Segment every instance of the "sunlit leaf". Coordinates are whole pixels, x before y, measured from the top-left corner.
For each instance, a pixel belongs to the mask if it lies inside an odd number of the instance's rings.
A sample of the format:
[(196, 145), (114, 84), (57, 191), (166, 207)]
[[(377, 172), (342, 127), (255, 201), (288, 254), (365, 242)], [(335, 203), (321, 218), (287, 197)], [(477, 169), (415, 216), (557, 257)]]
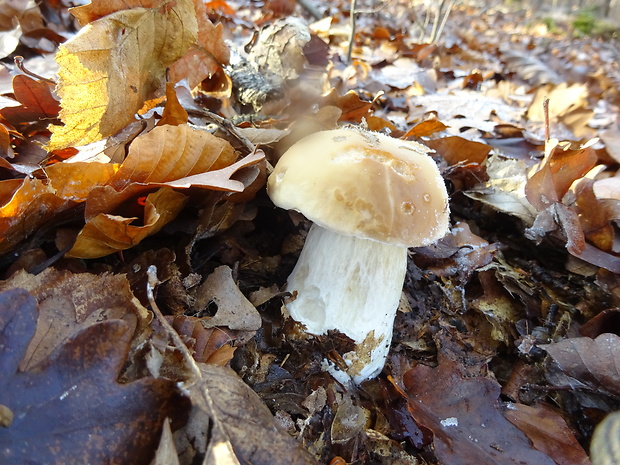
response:
[(134, 115), (161, 85), (167, 67), (183, 55), (196, 40), (197, 24), (192, 0), (179, 0), (160, 9), (138, 8), (116, 12), (88, 24), (73, 38), (59, 48), (56, 59), (60, 66), (57, 92), (60, 96), (62, 109), (59, 115), (65, 126), (52, 126), (52, 137), (47, 148), (51, 150), (86, 144), (116, 133), (133, 120)]

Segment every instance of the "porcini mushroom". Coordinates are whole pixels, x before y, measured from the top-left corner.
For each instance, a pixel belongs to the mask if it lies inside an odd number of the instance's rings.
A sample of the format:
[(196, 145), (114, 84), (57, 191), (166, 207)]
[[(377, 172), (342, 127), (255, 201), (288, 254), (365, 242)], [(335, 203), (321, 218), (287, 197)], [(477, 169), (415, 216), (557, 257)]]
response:
[(287, 281), (286, 290), (296, 296), (285, 305), (291, 317), (304, 325), (309, 334), (320, 335), (334, 329), (344, 333), (355, 342), (355, 351), (342, 355), (348, 366), (347, 372), (356, 384), (376, 376), (383, 368), (391, 344), (393, 323), (399, 303), (406, 272), (408, 247), (426, 246), (440, 239), (448, 230), (449, 214), (447, 191), (437, 165), (429, 155), (430, 149), (423, 145), (356, 128), (346, 128), (315, 133), (300, 140), (287, 150), (279, 160), (268, 180), (267, 191), (274, 204), (282, 208), (297, 210), (313, 222), (298, 261)]

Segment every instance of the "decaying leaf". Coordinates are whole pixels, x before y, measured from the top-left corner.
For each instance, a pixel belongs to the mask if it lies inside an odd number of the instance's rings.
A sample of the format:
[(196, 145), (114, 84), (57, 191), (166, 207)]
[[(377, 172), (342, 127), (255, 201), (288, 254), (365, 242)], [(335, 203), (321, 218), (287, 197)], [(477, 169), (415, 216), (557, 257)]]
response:
[(435, 452), (441, 462), (453, 465), (486, 464), (553, 465), (553, 461), (547, 456), (533, 449), (525, 435), (503, 417), (499, 410), (498, 400), (500, 393), (500, 385), (490, 378), (480, 377), (464, 377), (459, 371), (457, 364), (448, 360), (442, 360), (437, 368), (419, 365), (404, 374), (403, 381), (410, 411), (416, 423), (432, 431), (434, 436), (433, 441)]
[(114, 134), (134, 120), (134, 115), (162, 84), (166, 68), (183, 55), (197, 39), (197, 22), (192, 0), (179, 0), (173, 5), (163, 5), (159, 8), (136, 8), (113, 13), (89, 23), (74, 37), (59, 48), (56, 59), (60, 66), (57, 92), (61, 98), (61, 108), (60, 117), (65, 126), (51, 126), (52, 136), (47, 149), (53, 150), (90, 143)]
[(541, 345), (549, 354), (555, 362), (559, 371), (567, 376), (566, 381), (576, 388), (585, 387), (620, 398), (620, 347), (620, 336), (609, 333), (603, 333), (595, 339), (585, 338), (568, 338), (552, 344)]
[[(209, 365), (199, 365), (202, 376), (200, 382), (193, 386), (190, 394), (193, 405), (185, 432), (196, 450), (206, 454), (203, 463), (251, 463), (257, 465), (308, 465), (318, 463), (285, 431), (280, 429), (269, 410), (255, 392), (250, 388), (230, 369)], [(207, 437), (204, 433), (208, 429), (212, 433)]]
[(534, 407), (521, 404), (508, 403), (503, 413), (505, 417), (527, 435), (537, 449), (549, 455), (557, 465), (589, 465), (590, 461), (586, 453), (575, 437), (565, 420), (554, 410), (543, 404)]
[(22, 288), (0, 293), (0, 363), (3, 375), (0, 379), (0, 404), (12, 412), (12, 420), (8, 426), (0, 428), (0, 458), (3, 463), (77, 463), (124, 463), (149, 464), (158, 441), (164, 419), (170, 417), (177, 421), (184, 419), (187, 404), (181, 396), (174, 382), (162, 379), (142, 379), (121, 386), (116, 380), (129, 350), (131, 338), (130, 324), (119, 320), (112, 320), (93, 325), (76, 334), (43, 362), (27, 371), (18, 371), (27, 347), (35, 331), (37, 309), (35, 299)]
[(232, 278), (232, 270), (226, 266), (220, 266), (214, 270), (200, 287), (197, 293), (196, 301), (194, 306), (198, 310), (204, 309), (210, 301), (218, 305), (218, 310), (214, 317), (205, 322), (206, 327), (224, 326), (233, 330), (256, 331), (261, 327), (261, 318), (255, 307), (245, 298)]
[[(48, 268), (36, 276), (20, 270), (9, 279), (0, 283), (0, 292), (18, 288), (27, 290), (35, 297), (39, 307), (38, 319), (35, 332), (26, 350), (20, 365), (20, 371), (28, 370), (42, 362), (55, 350), (66, 342), (75, 333), (100, 321), (114, 319), (127, 321), (129, 328), (144, 328), (149, 320), (147, 311), (133, 296), (125, 275), (96, 275), (87, 273), (75, 274), (68, 271), (59, 271), (52, 268)], [(104, 288), (111, 292), (101, 292)]]

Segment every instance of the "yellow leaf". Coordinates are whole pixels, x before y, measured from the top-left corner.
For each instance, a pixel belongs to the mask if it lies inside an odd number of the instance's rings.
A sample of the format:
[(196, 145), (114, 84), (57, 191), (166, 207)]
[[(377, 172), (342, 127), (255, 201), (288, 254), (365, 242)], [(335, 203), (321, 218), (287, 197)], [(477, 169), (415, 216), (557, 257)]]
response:
[(56, 60), (60, 66), (57, 92), (61, 98), (60, 118), (65, 126), (51, 126), (52, 136), (47, 149), (53, 150), (90, 143), (114, 134), (134, 120), (134, 115), (161, 85), (167, 68), (183, 55), (197, 39), (197, 22), (192, 0), (176, 0), (159, 9), (138, 8), (116, 12), (88, 24), (73, 38), (61, 46), (56, 56)]

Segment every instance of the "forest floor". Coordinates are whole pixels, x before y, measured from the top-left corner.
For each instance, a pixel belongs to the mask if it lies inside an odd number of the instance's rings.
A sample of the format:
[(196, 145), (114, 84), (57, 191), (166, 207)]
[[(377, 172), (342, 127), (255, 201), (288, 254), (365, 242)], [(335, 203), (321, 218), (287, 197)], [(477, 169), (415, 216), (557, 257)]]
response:
[[(71, 10), (61, 1), (44, 0), (39, 4), (15, 0), (0, 7), (0, 244), (0, 459), (1, 463), (240, 464), (605, 464), (618, 462), (620, 420), (601, 421), (620, 407), (620, 80), (618, 31), (583, 12), (552, 18), (513, 8), (456, 5), (447, 17), (403, 1), (358, 3), (353, 38), (349, 1), (317, 3), (320, 20), (294, 1), (99, 0)], [(286, 281), (299, 256), (311, 223), (299, 213), (276, 208), (266, 193), (265, 181), (286, 149), (306, 135), (348, 124), (428, 145), (449, 190), (450, 231), (434, 245), (410, 249), (406, 277), (387, 363), (379, 376), (358, 385), (325, 371), (325, 361), (347, 370), (343, 355), (354, 348), (353, 340), (338, 332), (312, 337), (283, 313)]]

